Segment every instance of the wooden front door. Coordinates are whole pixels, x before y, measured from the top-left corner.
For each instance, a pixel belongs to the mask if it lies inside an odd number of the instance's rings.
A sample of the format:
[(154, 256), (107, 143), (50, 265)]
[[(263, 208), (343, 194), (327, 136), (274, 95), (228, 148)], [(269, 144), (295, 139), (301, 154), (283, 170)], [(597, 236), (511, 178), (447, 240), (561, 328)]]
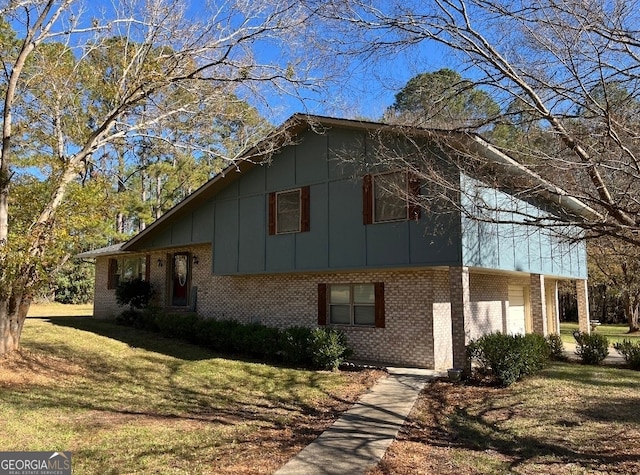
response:
[(191, 279), (191, 273), (189, 253), (183, 252), (181, 253), (174, 253), (172, 261), (171, 284), (171, 306), (179, 307), (189, 305), (189, 294)]

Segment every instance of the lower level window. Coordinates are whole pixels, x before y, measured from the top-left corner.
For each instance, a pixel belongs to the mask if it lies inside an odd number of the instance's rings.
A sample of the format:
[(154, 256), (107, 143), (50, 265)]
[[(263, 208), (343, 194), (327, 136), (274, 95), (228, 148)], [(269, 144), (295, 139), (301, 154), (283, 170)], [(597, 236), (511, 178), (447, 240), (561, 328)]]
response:
[(348, 325), (375, 326), (375, 291), (374, 284), (333, 284), (329, 286), (329, 315), (331, 324)]
[(135, 278), (138, 278), (142, 280), (149, 280), (149, 269), (148, 265), (149, 255), (142, 257), (138, 257), (110, 258), (108, 262), (108, 278), (107, 289), (115, 289), (121, 281), (129, 281)]

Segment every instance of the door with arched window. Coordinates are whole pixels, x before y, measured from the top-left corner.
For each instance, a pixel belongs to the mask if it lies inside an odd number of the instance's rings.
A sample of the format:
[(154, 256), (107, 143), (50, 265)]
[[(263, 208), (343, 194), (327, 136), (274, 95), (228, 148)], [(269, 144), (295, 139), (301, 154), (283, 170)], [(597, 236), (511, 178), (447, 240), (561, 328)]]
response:
[(178, 307), (189, 305), (189, 291), (191, 283), (191, 274), (189, 254), (190, 253), (184, 252), (173, 254), (171, 273), (171, 281), (170, 285), (171, 291), (171, 306)]

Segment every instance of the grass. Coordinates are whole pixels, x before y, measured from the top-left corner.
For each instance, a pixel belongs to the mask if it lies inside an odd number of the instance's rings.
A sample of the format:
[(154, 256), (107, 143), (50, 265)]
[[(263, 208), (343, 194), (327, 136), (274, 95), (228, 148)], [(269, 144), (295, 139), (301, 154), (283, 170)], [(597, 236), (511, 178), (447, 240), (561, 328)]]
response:
[(93, 303), (74, 305), (63, 304), (56, 302), (43, 302), (41, 303), (36, 303), (31, 305), (28, 313), (28, 317), (38, 317), (79, 316), (91, 316), (93, 313)]
[(640, 471), (640, 372), (610, 367), (598, 367), (558, 362), (537, 375), (504, 389), (454, 384), (442, 381), (430, 383), (422, 393), (407, 422), (379, 465), (369, 475), (392, 474), (503, 474), (510, 473), (543, 474), (634, 474)]
[(25, 325), (21, 353), (0, 359), (0, 446), (3, 450), (72, 451), (74, 474), (160, 473), (165, 474), (271, 473), (312, 440), (381, 375), (375, 372), (349, 373), (314, 372), (222, 358), (197, 347), (94, 319), (59, 317), (48, 319), (30, 318)]
[[(602, 324), (596, 328), (595, 332), (599, 334), (605, 335), (608, 339), (611, 345), (617, 342), (621, 342), (626, 339), (633, 341), (640, 341), (640, 332), (628, 333), (629, 327), (623, 324)], [(564, 322), (560, 324), (560, 332), (563, 342), (571, 343), (575, 343), (575, 340), (572, 334), (572, 332), (578, 329), (578, 323), (574, 322)]]

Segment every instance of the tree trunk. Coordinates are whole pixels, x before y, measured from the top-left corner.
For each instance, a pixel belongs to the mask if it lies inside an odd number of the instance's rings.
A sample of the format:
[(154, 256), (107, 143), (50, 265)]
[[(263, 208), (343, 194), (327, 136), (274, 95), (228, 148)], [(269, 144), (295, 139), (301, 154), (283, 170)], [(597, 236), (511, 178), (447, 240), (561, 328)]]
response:
[(19, 349), (22, 330), (31, 302), (31, 298), (26, 298), (21, 296), (17, 302), (14, 297), (7, 300), (0, 301), (0, 355), (8, 354)]
[(623, 298), (626, 316), (629, 327), (629, 333), (636, 332), (640, 330), (640, 296), (633, 296), (633, 298), (627, 290), (623, 294)]
[(629, 333), (640, 331), (640, 303), (637, 298), (635, 298), (629, 308), (628, 317)]

